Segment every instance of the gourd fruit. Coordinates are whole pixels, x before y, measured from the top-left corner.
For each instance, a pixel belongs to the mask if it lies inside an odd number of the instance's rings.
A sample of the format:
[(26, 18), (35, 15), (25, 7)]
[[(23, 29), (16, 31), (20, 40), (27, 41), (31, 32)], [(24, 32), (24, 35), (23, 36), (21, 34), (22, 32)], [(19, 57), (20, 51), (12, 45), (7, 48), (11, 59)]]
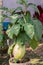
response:
[(17, 44), (16, 44), (13, 50), (13, 55), (15, 59), (20, 60), (22, 59), (25, 54), (25, 45), (21, 46), (23, 45)]

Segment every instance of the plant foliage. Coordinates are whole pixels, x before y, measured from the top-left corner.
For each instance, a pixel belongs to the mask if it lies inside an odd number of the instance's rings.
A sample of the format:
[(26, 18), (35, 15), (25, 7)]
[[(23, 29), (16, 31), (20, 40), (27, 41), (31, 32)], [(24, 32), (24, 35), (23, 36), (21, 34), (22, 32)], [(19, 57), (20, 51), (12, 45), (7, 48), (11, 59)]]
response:
[[(39, 11), (35, 4), (29, 3), (28, 4), (28, 0), (19, 0), (18, 3), (22, 5), (23, 5), (23, 6), (25, 10), (22, 9), (22, 7), (18, 7), (15, 9), (4, 8), (0, 8), (0, 9), (10, 12), (11, 14), (9, 17), (11, 21), (11, 25), (8, 25), (11, 27), (6, 31), (8, 32), (6, 32), (8, 36), (12, 39), (13, 39), (15, 35), (17, 41), (18, 38), (19, 40), (25, 42), (26, 40), (26, 42), (29, 41), (30, 42), (31, 41), (30, 45), (33, 49), (37, 47), (35, 46), (39, 45), (37, 44), (41, 38), (42, 34), (41, 32), (42, 30), (42, 26), (41, 22), (37, 19), (32, 18), (29, 10), (28, 12), (27, 9), (29, 7), (35, 8), (33, 9), (39, 13)], [(18, 13), (15, 12), (19, 10), (21, 10), (20, 14), (17, 14)], [(12, 16), (12, 12), (15, 13), (16, 13), (16, 14), (13, 14)], [(24, 44), (26, 43), (22, 43)]]

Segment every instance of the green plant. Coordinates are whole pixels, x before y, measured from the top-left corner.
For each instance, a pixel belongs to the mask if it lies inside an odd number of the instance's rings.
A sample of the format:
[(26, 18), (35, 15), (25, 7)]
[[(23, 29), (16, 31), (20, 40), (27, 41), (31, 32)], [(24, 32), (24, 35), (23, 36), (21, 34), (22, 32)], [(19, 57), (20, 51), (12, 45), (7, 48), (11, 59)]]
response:
[[(15, 11), (11, 9), (5, 8), (5, 7), (0, 7), (0, 10), (2, 13), (0, 14), (0, 48), (6, 48), (6, 46), (5, 45), (7, 45), (7, 43), (6, 42), (8, 42), (6, 40), (7, 39), (7, 35), (6, 34), (4, 34), (4, 32), (3, 32), (3, 23), (6, 18), (9, 18), (9, 16), (7, 14), (9, 12), (9, 13), (12, 13), (12, 11)], [(5, 12), (5, 13), (4, 13)], [(6, 42), (5, 42), (6, 41)]]
[[(6, 42), (5, 44), (5, 39), (6, 35), (3, 34), (3, 22), (6, 17), (5, 15), (0, 14), (0, 49), (1, 49), (5, 48)], [(1, 52), (1, 51), (0, 50), (0, 52)]]
[(0, 22), (0, 48), (2, 45), (2, 41), (3, 37), (2, 32), (2, 22)]
[[(11, 39), (14, 39), (14, 44), (13, 44), (9, 47), (8, 53), (10, 55), (13, 54), (15, 56), (15, 60), (16, 60), (15, 62), (19, 60), (21, 60), (25, 53), (25, 43), (27, 43), (27, 41), (32, 48), (35, 49), (38, 45), (39, 44), (39, 40), (41, 39), (41, 36), (42, 36), (41, 30), (42, 31), (42, 25), (41, 22), (37, 18), (33, 18), (31, 17), (30, 11), (27, 11), (27, 8), (30, 6), (34, 8), (35, 11), (37, 11), (39, 14), (40, 15), (39, 11), (35, 4), (30, 3), (28, 4), (28, 0), (19, 0), (19, 4), (20, 4), (24, 6), (24, 9), (22, 9), (22, 7), (18, 7), (16, 9), (12, 9), (12, 10), (11, 9), (6, 9), (5, 7), (4, 9), (2, 8), (3, 10), (9, 11), (11, 13), (13, 12), (13, 15), (11, 15), (9, 17), (11, 21), (11, 24), (9, 25), (9, 28), (6, 33), (7, 33), (7, 34)], [(20, 14), (18, 14), (16, 13), (17, 10), (21, 10)], [(24, 52), (24, 54), (21, 55), (21, 52)], [(15, 12), (16, 14), (14, 14)], [(16, 46), (18, 46), (16, 47)], [(17, 52), (17, 54), (16, 53)], [(10, 11), (11, 11), (11, 12)], [(22, 51), (23, 50), (23, 51)], [(18, 55), (17, 55), (18, 54)], [(20, 54), (20, 55), (19, 54)], [(16, 55), (16, 56), (15, 55)], [(19, 55), (19, 56), (18, 55)]]

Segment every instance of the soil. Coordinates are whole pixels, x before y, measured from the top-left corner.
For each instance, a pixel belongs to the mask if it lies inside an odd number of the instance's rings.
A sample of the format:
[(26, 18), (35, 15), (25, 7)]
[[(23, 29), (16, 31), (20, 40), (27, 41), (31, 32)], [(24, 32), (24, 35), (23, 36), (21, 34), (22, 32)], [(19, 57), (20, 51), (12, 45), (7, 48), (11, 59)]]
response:
[[(17, 63), (24, 63), (30, 61), (30, 59), (25, 58), (20, 61), (17, 61)], [(14, 63), (14, 57), (10, 62)]]
[(2, 54), (2, 55), (7, 53), (8, 49), (8, 46), (7, 46), (3, 48), (0, 48), (0, 54)]
[[(23, 62), (31, 60), (29, 61), (31, 61), (31, 65), (43, 65), (43, 43), (42, 43), (33, 51), (31, 47), (30, 48), (28, 44), (26, 50), (26, 53), (23, 59), (22, 58), (22, 62), (21, 60), (20, 62), (24, 63)], [(0, 65), (10, 65), (8, 63), (9, 57), (6, 57), (6, 55), (2, 56), (0, 54)], [(17, 62), (19, 63), (19, 61)]]
[(37, 45), (39, 46), (33, 51), (39, 56), (43, 56), (43, 43), (41, 44)]
[(8, 61), (10, 57), (9, 56), (8, 54), (3, 54), (3, 56), (0, 55), (0, 65), (9, 65)]

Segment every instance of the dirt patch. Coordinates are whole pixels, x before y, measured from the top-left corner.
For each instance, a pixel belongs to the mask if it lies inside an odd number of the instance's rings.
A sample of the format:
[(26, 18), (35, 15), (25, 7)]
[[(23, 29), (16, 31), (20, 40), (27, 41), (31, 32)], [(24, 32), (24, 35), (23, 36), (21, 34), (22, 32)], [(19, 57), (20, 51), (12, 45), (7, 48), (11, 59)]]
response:
[(37, 55), (42, 56), (43, 56), (43, 43), (41, 44), (38, 45), (38, 46), (34, 51)]

